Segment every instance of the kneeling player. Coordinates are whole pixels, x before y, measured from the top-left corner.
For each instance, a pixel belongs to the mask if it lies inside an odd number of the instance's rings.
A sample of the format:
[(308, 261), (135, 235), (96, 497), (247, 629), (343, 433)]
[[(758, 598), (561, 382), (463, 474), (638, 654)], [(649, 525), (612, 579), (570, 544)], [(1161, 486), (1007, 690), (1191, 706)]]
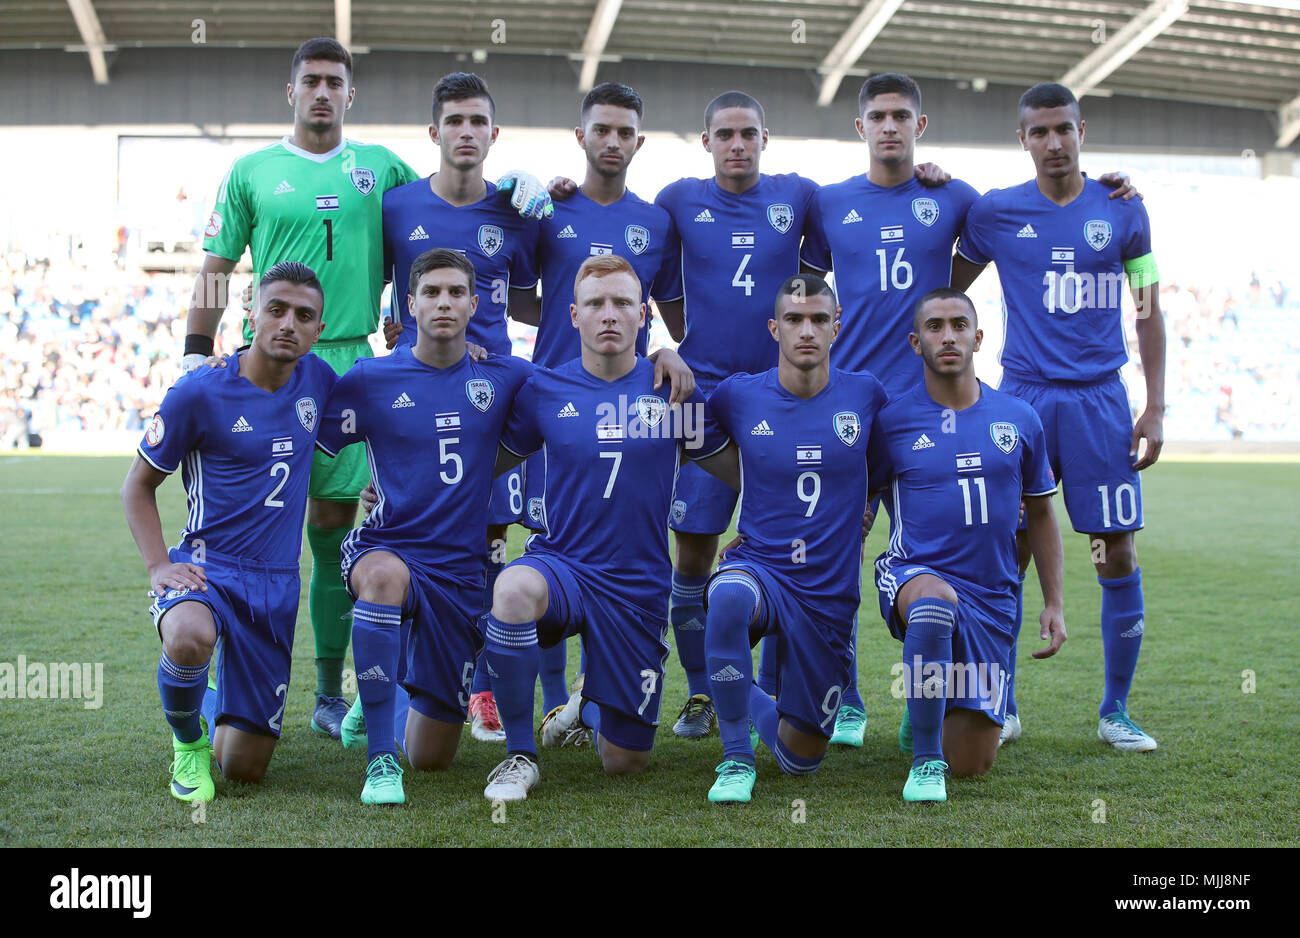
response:
[(881, 611), (893, 635), (903, 642), (903, 679), (913, 746), (913, 766), (903, 792), (905, 801), (946, 801), (945, 771), (961, 776), (986, 774), (994, 760), (1005, 715), (1007, 669), (1015, 632), (1017, 569), (1015, 534), (1023, 498), (1032, 550), (1044, 597), (1040, 635), (1051, 644), (1033, 657), (1050, 658), (1067, 638), (1062, 608), (1063, 554), (1050, 496), (1056, 488), (1047, 460), (1041, 421), (1029, 404), (982, 384), (974, 374), (973, 357), (982, 339), (973, 305), (961, 291), (942, 287), (926, 294), (917, 305), (910, 342), (925, 367), (923, 382), (894, 399), (881, 411), (869, 451), (873, 489), (887, 480), (886, 502), (892, 523), (889, 549), (875, 561)]
[(550, 371), (537, 371), (518, 393), (503, 438), (499, 472), (545, 446), (547, 456), (546, 533), (531, 538), (526, 554), (506, 567), (495, 585), (492, 611), (486, 618), (487, 659), (508, 745), (508, 757), (492, 773), (484, 793), (489, 800), (522, 801), (539, 778), (532, 720), (540, 645), (549, 646), (572, 634), (582, 634), (588, 660), (584, 688), (550, 715), (542, 730), (543, 744), (559, 744), (581, 722), (593, 730), (605, 770), (612, 774), (638, 773), (647, 765), (659, 714), (666, 655), (667, 608), (661, 585), (669, 577), (667, 522), (676, 467), (682, 454), (717, 469), (740, 487), (728, 439), (706, 422), (704, 399), (697, 392), (679, 408), (653, 392), (653, 365), (636, 355), (636, 339), (645, 317), (639, 282), (629, 263), (615, 254), (589, 258), (577, 271), (571, 317), (581, 339), (581, 357)]
[[(439, 770), (449, 767), (459, 743), (482, 639), (477, 621), (482, 609), (485, 571), (482, 548), (498, 442), (515, 394), (533, 370), (529, 362), (506, 355), (475, 362), (467, 355), (466, 328), (478, 304), (473, 263), (456, 250), (437, 249), (422, 254), (410, 265), (408, 305), (417, 323), (417, 340), (381, 358), (361, 359), (342, 377), (326, 408), (319, 446), (330, 455), (364, 439), (378, 502), (364, 522), (345, 539), (342, 550), (345, 583), (355, 599), (352, 636), (360, 700), (368, 730), (368, 766), (361, 799), (365, 804), (397, 804), (405, 801), (395, 738), (404, 726), (405, 750), (414, 769)], [(399, 678), (409, 694), (409, 711), (397, 691)], [(403, 642), (402, 621), (410, 621), (410, 633)]]
[[(323, 289), (311, 268), (287, 261), (274, 266), (260, 279), (251, 347), (228, 358), (228, 367), (195, 370), (177, 381), (150, 422), (121, 492), (127, 523), (145, 561), (156, 600), (151, 609), (163, 647), (157, 673), (164, 715), (174, 733), (171, 793), (181, 801), (209, 801), (215, 793), (208, 760), (214, 750), (219, 769), (229, 779), (261, 781), (280, 733), (290, 677), (291, 656), (300, 589), (298, 559), (319, 410), (337, 380), (330, 366), (308, 352), (322, 331)], [(182, 463), (189, 512), (179, 544), (167, 551), (157, 508), (156, 490)], [(215, 710), (206, 729), (199, 720), (214, 647), (218, 677)]]
[[(781, 349), (778, 366), (762, 374), (733, 376), (722, 383), (709, 399), (711, 415), (739, 446), (745, 486), (739, 522), (740, 545), (729, 550), (707, 589), (706, 655), (725, 755), (707, 798), (714, 802), (749, 802), (756, 777), (755, 756), (749, 733), (750, 719), (785, 773), (809, 774), (822, 762), (853, 666), (854, 617), (860, 600), (861, 528), (868, 486), (866, 451), (871, 428), (887, 395), (871, 374), (843, 372), (830, 366), (831, 346), (839, 330), (839, 311), (833, 291), (819, 276), (797, 275), (781, 285), (769, 330)], [(762, 636), (775, 643), (777, 698), (775, 702), (753, 682), (751, 648)]]

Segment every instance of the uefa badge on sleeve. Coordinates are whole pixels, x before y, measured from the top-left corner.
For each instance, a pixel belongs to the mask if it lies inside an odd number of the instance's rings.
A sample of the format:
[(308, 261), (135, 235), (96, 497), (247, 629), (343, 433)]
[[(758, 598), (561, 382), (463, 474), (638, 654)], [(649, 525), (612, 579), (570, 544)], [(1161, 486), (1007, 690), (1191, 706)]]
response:
[(145, 432), (145, 440), (149, 446), (156, 446), (164, 439), (165, 429), (163, 418), (157, 414), (151, 418), (146, 427)]
[(494, 387), (488, 379), (473, 379), (466, 382), (466, 391), (469, 401), (481, 412), (487, 412), (495, 397)]
[(1007, 422), (996, 422), (990, 425), (990, 436), (1000, 450), (1009, 455), (1015, 448), (1018, 442), (1018, 431), (1014, 424)]

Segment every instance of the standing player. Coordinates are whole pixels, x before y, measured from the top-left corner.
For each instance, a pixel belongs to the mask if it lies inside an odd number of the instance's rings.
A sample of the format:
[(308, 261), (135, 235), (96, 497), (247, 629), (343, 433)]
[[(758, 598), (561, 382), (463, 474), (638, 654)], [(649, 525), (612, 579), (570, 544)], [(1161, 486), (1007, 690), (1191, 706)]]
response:
[[(383, 282), (381, 204), (384, 191), (417, 178), (413, 170), (386, 148), (344, 139), (342, 122), (353, 100), (351, 56), (336, 40), (323, 38), (306, 41), (293, 56), (287, 95), (294, 112), (293, 134), (272, 145), (236, 160), (221, 186), (205, 232), (205, 259), (196, 286), (185, 347), (187, 365), (212, 352), (212, 340), (226, 302), (226, 280), (247, 246), (251, 246), (255, 278), (281, 257), (298, 257), (318, 272), (330, 298), (329, 324), (316, 350), (340, 375), (357, 359), (372, 355), (366, 338), (377, 327)], [(317, 697), (311, 728), (337, 739), (349, 704), (342, 697), (342, 669), (348, 643), (350, 600), (341, 581), (340, 546), (355, 520), (357, 494), (367, 481), (364, 453), (355, 449), (336, 461), (316, 456), (309, 491), (306, 535), (313, 559), (308, 603), (316, 643)]]
[(734, 455), (725, 436), (706, 423), (704, 400), (697, 392), (678, 408), (653, 392), (653, 366), (635, 350), (645, 317), (638, 278), (630, 263), (617, 255), (585, 260), (577, 275), (570, 321), (580, 335), (581, 357), (553, 370), (539, 371), (520, 390), (502, 438), (504, 466), (544, 447), (549, 460), (547, 533), (531, 538), (526, 554), (508, 566), (496, 583), (492, 612), (485, 617), (487, 660), (508, 740), (508, 757), (491, 774), (484, 795), (491, 800), (522, 801), (539, 779), (532, 721), (539, 639), (548, 646), (571, 634), (582, 634), (588, 658), (584, 687), (542, 725), (543, 745), (555, 744), (583, 724), (594, 733), (605, 770), (612, 774), (636, 773), (647, 765), (659, 712), (666, 656), (666, 602), (660, 585), (668, 572), (666, 519), (680, 456), (728, 465), (738, 487)]
[[(537, 277), (534, 266), (538, 234), (538, 221), (520, 216), (483, 176), (483, 164), (501, 129), (495, 124), (495, 104), (484, 81), (476, 74), (452, 73), (441, 78), (434, 88), (430, 137), (441, 153), (438, 173), (386, 192), (383, 201), (383, 235), (387, 276), (395, 285), (408, 283), (412, 261), (435, 243), (459, 249), (473, 265), (480, 304), (469, 324), (467, 338), (497, 356), (510, 356), (511, 345), (506, 322), (507, 307), (513, 303), (534, 306)], [(522, 470), (516, 469), (494, 480), (486, 547), (487, 581), (483, 612), (490, 605), (492, 585), (504, 564), (507, 525), (521, 520), (524, 500)], [(479, 671), (470, 704), (474, 738), (485, 741), (504, 740), (485, 669)], [(412, 346), (419, 328), (396, 289), (392, 309), (403, 330), (397, 344)]]
[[(772, 297), (783, 279), (799, 272), (799, 247), (817, 184), (796, 174), (764, 175), (759, 172), (760, 157), (768, 142), (763, 109), (755, 98), (737, 90), (715, 97), (705, 109), (702, 144), (712, 157), (715, 173), (710, 179), (685, 178), (662, 189), (654, 203), (667, 211), (680, 237), (685, 323), (672, 323), (674, 333), (685, 332), (679, 350), (706, 396), (731, 375), (764, 373), (778, 362), (778, 349), (768, 333)], [(716, 712), (705, 659), (704, 590), (718, 547), (718, 536), (729, 527), (737, 499), (736, 491), (689, 462), (679, 469), (669, 526), (675, 533), (676, 552), (671, 585), (671, 618), (679, 658), (688, 680), (689, 697), (674, 726), (675, 735), (699, 739), (711, 730)]]
[[(171, 793), (182, 801), (209, 801), (215, 795), (208, 761), (214, 749), (219, 769), (229, 779), (261, 781), (279, 736), (290, 677), (292, 648), (300, 589), (298, 564), (311, 458), (317, 434), (318, 413), (337, 379), (327, 363), (308, 353), (322, 331), (323, 290), (311, 268), (288, 261), (270, 268), (260, 280), (251, 347), (228, 357), (228, 367), (201, 369), (182, 377), (168, 393), (149, 425), (121, 491), (126, 520), (147, 567), (155, 602), (151, 609), (163, 646), (157, 677), (164, 715), (174, 734)], [(177, 547), (167, 550), (157, 509), (156, 489), (182, 464), (189, 515)], [(219, 681), (214, 710), (206, 730), (199, 721), (214, 647)]]
[[(539, 326), (532, 361), (550, 369), (577, 358), (582, 348), (571, 323), (572, 286), (581, 265), (591, 256), (618, 255), (629, 262), (640, 284), (640, 297), (654, 297), (667, 324), (681, 321), (680, 302), (679, 244), (675, 227), (666, 211), (639, 198), (626, 186), (628, 167), (646, 139), (639, 133), (645, 107), (639, 94), (629, 86), (608, 82), (594, 87), (583, 100), (575, 136), (586, 157), (587, 167), (583, 183), (563, 201), (556, 201), (554, 216), (542, 222), (537, 258), (543, 286), (540, 305), (529, 313), (521, 307), (519, 318)], [(525, 471), (527, 523), (539, 531), (547, 528), (544, 494), (549, 480), (546, 451), (530, 459)], [(548, 711), (566, 701), (564, 642), (544, 652), (541, 675), (544, 703)], [(648, 321), (637, 336), (636, 353), (644, 355), (647, 349)]]
[[(319, 446), (331, 456), (363, 440), (379, 504), (343, 543), (343, 568), (353, 597), (353, 642), (360, 699), (368, 732), (368, 766), (361, 801), (370, 805), (405, 802), (393, 727), (405, 724), (405, 750), (414, 769), (439, 770), (449, 766), (458, 746), (482, 638), (477, 621), (483, 609), (482, 533), (486, 526), (498, 440), (516, 392), (533, 369), (526, 361), (505, 354), (474, 362), (466, 352), (466, 330), (479, 305), (474, 265), (462, 254), (449, 248), (423, 253), (410, 264), (407, 308), (417, 323), (417, 340), (382, 358), (358, 361), (341, 379), (325, 410)], [(409, 718), (396, 698), (399, 677), (410, 695)], [(409, 619), (410, 635), (402, 642), (401, 622)]]
[[(1036, 177), (1021, 185), (985, 194), (969, 212), (953, 271), (953, 286), (966, 288), (990, 260), (996, 263), (1004, 297), (1006, 324), (1000, 389), (1032, 403), (1046, 429), (1049, 460), (1064, 486), (1066, 506), (1075, 530), (1087, 534), (1102, 593), (1101, 619), (1105, 672), (1098, 736), (1119, 750), (1153, 751), (1158, 743), (1128, 716), (1127, 703), (1144, 631), (1144, 599), (1133, 534), (1143, 526), (1140, 471), (1157, 462), (1163, 440), (1165, 333), (1148, 216), (1142, 202), (1112, 202), (1103, 186), (1084, 177), (1078, 165), (1085, 127), (1076, 97), (1061, 84), (1045, 83), (1030, 88), (1019, 101), (1019, 138), (1035, 163)], [(1126, 275), (1136, 304), (1138, 349), (1146, 384), (1146, 408), (1134, 425), (1120, 367), (1129, 359), (1123, 332), (1123, 283)], [(1021, 570), (1027, 566), (1025, 539), (1021, 537)]]
[(1041, 637), (1051, 643), (1036, 658), (1053, 656), (1066, 638), (1062, 606), (1063, 553), (1051, 501), (1054, 487), (1042, 425), (1032, 407), (1017, 398), (985, 386), (976, 377), (972, 359), (982, 340), (974, 306), (960, 290), (941, 288), (927, 293), (917, 305), (910, 344), (925, 366), (924, 381), (894, 399), (881, 411), (869, 451), (873, 490), (889, 483), (886, 499), (891, 520), (889, 549), (875, 562), (881, 610), (892, 634), (903, 643), (903, 681), (914, 746), (913, 765), (902, 794), (906, 801), (946, 801), (945, 771), (964, 776), (985, 774), (996, 756), (1006, 704), (1006, 676), (1015, 633), (1017, 566), (1013, 537), (1023, 501), (1031, 547), (1043, 589), (1045, 608), (1040, 617)]
[[(882, 385), (870, 374), (844, 372), (829, 365), (831, 346), (839, 331), (838, 306), (831, 288), (818, 276), (796, 275), (781, 285), (768, 329), (779, 344), (780, 362), (766, 373), (734, 376), (723, 381), (709, 399), (710, 414), (738, 444), (745, 483), (739, 523), (740, 544), (729, 551), (708, 586), (707, 660), (725, 756), (707, 798), (712, 802), (750, 802), (756, 774), (750, 719), (785, 773), (805, 775), (815, 771), (823, 758), (854, 663), (852, 647), (861, 576), (860, 534), (868, 487), (867, 446), (876, 415), (887, 399)], [(761, 634), (776, 645), (777, 700), (752, 683), (751, 646)]]

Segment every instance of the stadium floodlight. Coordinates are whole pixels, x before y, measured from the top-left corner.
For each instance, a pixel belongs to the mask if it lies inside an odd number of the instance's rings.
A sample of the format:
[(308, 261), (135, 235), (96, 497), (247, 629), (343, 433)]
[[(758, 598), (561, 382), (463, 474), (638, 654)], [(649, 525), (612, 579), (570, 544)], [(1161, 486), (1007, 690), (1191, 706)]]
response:
[(352, 44), (352, 0), (334, 0), (335, 20), (335, 38), (346, 49), (350, 49)]
[(77, 26), (89, 58), (95, 83), (101, 85), (106, 85), (109, 81), (105, 52), (108, 48), (103, 30), (91, 0), (68, 0), (69, 7)]
[(888, 23), (905, 0), (869, 0), (845, 33), (823, 60), (817, 70), (824, 75), (817, 102), (818, 106), (826, 106), (831, 103), (844, 77)]
[(582, 63), (579, 81), (579, 91), (585, 93), (594, 87), (596, 74), (609, 38), (622, 6), (622, 0), (599, 0), (593, 14), (583, 46), (581, 59)]
[(1288, 147), (1300, 134), (1300, 94), (1293, 99), (1280, 107), (1278, 113), (1279, 133), (1275, 146), (1280, 149)]
[(1147, 8), (1139, 13), (1110, 39), (1084, 58), (1059, 79), (1060, 83), (1070, 88), (1078, 98), (1082, 98), (1143, 48), (1188, 10), (1189, 0), (1154, 0)]

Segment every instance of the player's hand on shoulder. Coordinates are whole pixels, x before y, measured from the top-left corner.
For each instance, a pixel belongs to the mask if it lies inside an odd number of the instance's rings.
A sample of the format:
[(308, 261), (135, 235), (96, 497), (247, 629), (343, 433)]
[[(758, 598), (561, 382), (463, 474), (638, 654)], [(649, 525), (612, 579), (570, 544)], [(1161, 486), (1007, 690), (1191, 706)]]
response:
[(173, 563), (169, 561), (149, 571), (151, 588), (158, 597), (164, 596), (168, 591), (176, 589), (186, 589), (206, 591), (206, 575), (202, 567), (188, 563)]
[[(1148, 407), (1137, 420), (1134, 427), (1130, 456), (1134, 461), (1133, 466), (1135, 470), (1140, 471), (1151, 466), (1158, 460), (1163, 444), (1163, 414), (1161, 410)], [(1142, 457), (1138, 460), (1139, 443), (1142, 438), (1146, 438), (1146, 447)]]
[(547, 190), (535, 176), (520, 170), (511, 170), (497, 181), (497, 187), (500, 192), (509, 195), (511, 204), (521, 217), (538, 220), (552, 217), (554, 210), (550, 195)]
[(674, 350), (665, 348), (657, 351), (649, 357), (655, 366), (653, 387), (657, 390), (667, 380), (671, 386), (670, 407), (676, 404), (684, 404), (694, 392), (696, 385), (693, 373), (683, 360)]
[(915, 177), (925, 186), (930, 187), (938, 187), (946, 184), (951, 181), (952, 176), (936, 164), (927, 162), (914, 166)]
[(1099, 176), (1097, 181), (1113, 190), (1109, 195), (1110, 199), (1120, 198), (1125, 201), (1135, 198), (1142, 200), (1143, 196), (1132, 183), (1129, 176), (1122, 172), (1112, 172)]
[(403, 331), (402, 325), (390, 318), (384, 320), (383, 327), (383, 331), (386, 348), (390, 350), (394, 348)]
[(472, 361), (483, 361), (490, 357), (490, 353), (487, 349), (472, 342), (467, 341), (466, 345), (468, 355)]
[(577, 182), (564, 176), (555, 176), (548, 184), (548, 192), (553, 201), (564, 201), (576, 193), (579, 187)]
[(1040, 615), (1040, 638), (1045, 641), (1051, 640), (1047, 648), (1032, 652), (1032, 657), (1036, 659), (1044, 659), (1054, 656), (1067, 639), (1066, 628), (1063, 615), (1063, 610), (1059, 607), (1046, 607)]
[(373, 483), (368, 483), (366, 487), (359, 492), (359, 496), (363, 512), (363, 517), (368, 517), (378, 501), (377, 493), (373, 487)]

